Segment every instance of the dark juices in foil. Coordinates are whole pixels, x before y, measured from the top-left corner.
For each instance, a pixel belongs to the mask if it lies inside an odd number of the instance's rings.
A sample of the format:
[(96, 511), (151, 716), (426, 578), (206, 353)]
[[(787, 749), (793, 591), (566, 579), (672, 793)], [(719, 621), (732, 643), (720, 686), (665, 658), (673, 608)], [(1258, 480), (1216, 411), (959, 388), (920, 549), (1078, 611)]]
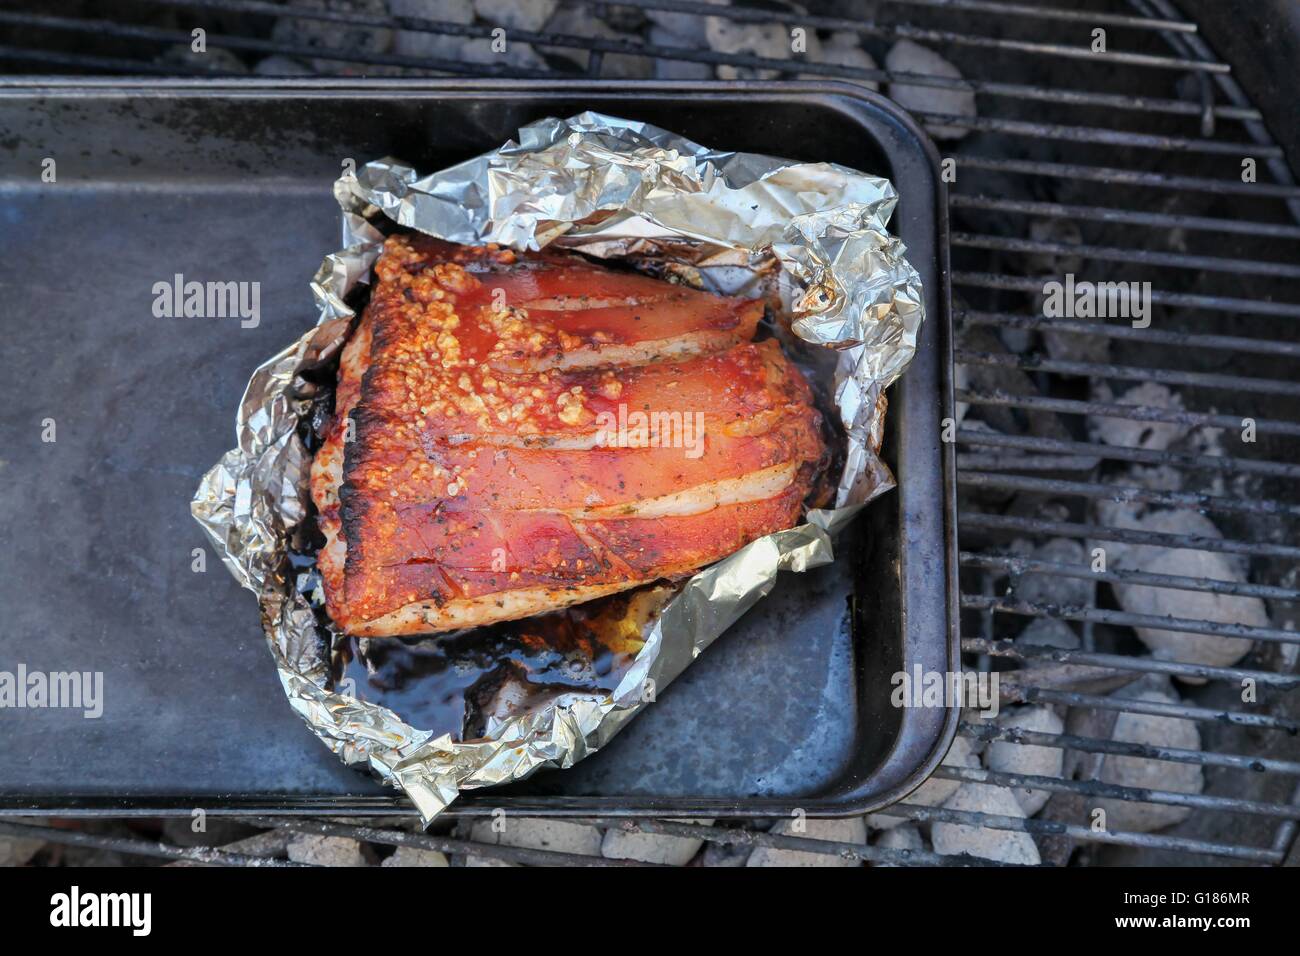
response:
[(674, 589), (663, 586), (644, 588), (521, 620), (434, 635), (405, 638), (338, 638), (333, 655), (334, 689), (393, 710), (408, 724), (462, 741), (483, 736), (490, 717), (506, 718), (530, 711), (565, 693), (608, 695), (616, 689), (642, 645), (642, 634)]

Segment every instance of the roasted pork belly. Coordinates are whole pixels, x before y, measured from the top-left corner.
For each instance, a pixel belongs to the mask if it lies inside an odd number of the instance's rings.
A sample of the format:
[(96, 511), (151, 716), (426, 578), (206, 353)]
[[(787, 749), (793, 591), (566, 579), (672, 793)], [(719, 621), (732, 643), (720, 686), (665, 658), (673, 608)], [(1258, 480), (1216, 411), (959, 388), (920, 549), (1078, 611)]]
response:
[(326, 542), (318, 557), (329, 613), (338, 625), (357, 636), (383, 636), (435, 632), (518, 618), (693, 572), (757, 538), (797, 523), (826, 453), (809, 387), (774, 341), (751, 342), (762, 308), (758, 302), (721, 297), (555, 253), (521, 255), (492, 247), (461, 247), (418, 235), (390, 237), (375, 270), (377, 286), (341, 359), (334, 420), (312, 464), (312, 492)]

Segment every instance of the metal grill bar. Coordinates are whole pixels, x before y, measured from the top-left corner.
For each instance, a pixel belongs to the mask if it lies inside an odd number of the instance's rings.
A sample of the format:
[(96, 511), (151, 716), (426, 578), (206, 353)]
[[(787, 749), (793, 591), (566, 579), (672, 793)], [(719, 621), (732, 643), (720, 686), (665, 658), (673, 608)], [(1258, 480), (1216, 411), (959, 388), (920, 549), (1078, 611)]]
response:
[(1124, 569), (1105, 571), (1094, 571), (1090, 567), (1019, 556), (961, 552), (960, 560), (964, 565), (1000, 571), (1017, 576), (1033, 572), (1080, 579), (1241, 596), (1249, 596), (1282, 601), (1300, 601), (1300, 590), (1267, 585), (1163, 574)]
[(1238, 259), (1181, 253), (1167, 253), (1142, 249), (1119, 248), (1015, 238), (1011, 237), (959, 232), (952, 234), (951, 241), (956, 246), (1022, 253), (1042, 253), (1081, 257), (1093, 260), (1134, 263), (1164, 267), (1288, 278), (1300, 278), (1300, 266), (1280, 262)]
[(1285, 857), (1276, 850), (1267, 850), (1161, 835), (1120, 831), (1094, 830), (1088, 827), (1034, 818), (1029, 819), (970, 811), (925, 807), (902, 803), (889, 807), (889, 814), (921, 823), (944, 822), (1003, 831), (1066, 837), (1081, 843), (1097, 843), (1133, 847), (1174, 850), (1193, 854), (1221, 856), (1251, 862), (1277, 864)]
[[(545, 71), (520, 69), (492, 64), (483, 65), (394, 54), (368, 54), (222, 34), (209, 34), (208, 43), (211, 47), (295, 56), (311, 59), (362, 63), (385, 66), (398, 66), (464, 75), (479, 75), (544, 78), (553, 75)], [(0, 10), (0, 22), (23, 27), (57, 30), (188, 46), (193, 39), (189, 33), (158, 28), (120, 24), (114, 21), (64, 18)], [(286, 10), (298, 8), (277, 8)]]
[[(1022, 19), (1041, 19), (1128, 27), (1134, 29), (1166, 32), (1197, 33), (1197, 25), (1178, 18), (1161, 18), (1122, 14), (1106, 11), (1079, 11), (1046, 6), (1001, 2), (997, 0), (882, 0), (887, 5), (942, 8), (946, 12), (979, 12), (1013, 16)], [(714, 16), (736, 20), (744, 18), (744, 13), (728, 15), (729, 7), (715, 6), (720, 0), (707, 0), (694, 4), (677, 0), (617, 0), (608, 5), (652, 11), (684, 12), (701, 17)], [(864, 27), (860, 19), (827, 16), (817, 17), (817, 26), (823, 29), (853, 31)], [(796, 25), (806, 22), (802, 16), (791, 12), (783, 17), (774, 11), (761, 11), (768, 16), (749, 20), (758, 23), (781, 22)]]
[(1076, 333), (1091, 336), (1174, 345), (1180, 348), (1202, 348), (1300, 358), (1300, 343), (1273, 339), (1220, 335), (1196, 332), (1170, 331), (1154, 328), (1135, 328), (1131, 325), (1020, 314), (963, 310), (956, 313), (959, 319), (970, 324), (995, 325), (1009, 328), (1032, 329)]
[(954, 193), (949, 196), (950, 208), (1019, 213), (1038, 217), (1146, 226), (1159, 229), (1173, 229), (1178, 228), (1223, 233), (1239, 233), (1286, 239), (1300, 239), (1300, 226), (1235, 219), (1150, 212), (1136, 210), (1035, 201), (1005, 199), (991, 196)]
[(1179, 748), (1159, 747), (1135, 743), (1067, 734), (1044, 733), (1020, 728), (964, 722), (960, 726), (960, 732), (969, 738), (983, 742), (1001, 741), (1059, 749), (1148, 759), (1200, 766), (1212, 766), (1259, 773), (1270, 772), (1300, 776), (1300, 763), (1242, 755), (1217, 753)]
[(285, 860), (254, 856), (201, 847), (176, 847), (163, 842), (87, 833), (81, 831), (0, 821), (0, 835), (115, 852), (130, 856), (158, 858), (212, 865), (251, 867), (295, 867), (311, 865)]
[(457, 854), (472, 855), (526, 865), (544, 866), (617, 867), (636, 867), (649, 865), (633, 861), (595, 857), (556, 851), (488, 844), (448, 837), (369, 826), (356, 826), (321, 820), (272, 817), (248, 817), (240, 820), (250, 825), (323, 836), (339, 837), (382, 845)]
[(1209, 511), (1230, 511), (1266, 515), (1287, 515), (1300, 516), (1300, 505), (1264, 499), (1243, 499), (1197, 493), (1159, 491), (1138, 487), (1042, 478), (977, 471), (963, 473), (963, 482), (969, 487), (989, 487), (1036, 492), (1053, 495), (1076, 496), (1119, 502), (1140, 502)]
[[(1273, 850), (1281, 855), (1285, 865), (1286, 860), (1300, 830), (1297, 826), (1296, 821), (1287, 821), (1278, 827), (1272, 845)], [(1292, 795), (1291, 800), (1292, 804), (1300, 804), (1300, 785), (1297, 786)]]
[(580, 819), (574, 822), (620, 830), (630, 833), (647, 833), (691, 839), (701, 839), (707, 842), (735, 846), (763, 847), (814, 853), (849, 860), (892, 863), (920, 863), (928, 865), (939, 865), (1000, 866), (997, 862), (972, 858), (956, 861), (952, 858), (927, 851), (907, 850), (899, 851), (881, 847), (743, 829), (732, 829), (666, 820), (634, 820), (596, 817)]
[[(483, 843), (382, 828), (349, 825), (326, 821), (252, 817), (242, 821), (253, 825), (365, 841), (373, 843), (479, 856), (527, 865), (551, 866), (556, 865), (641, 867), (652, 865), (637, 861), (585, 856), (553, 851)], [(951, 863), (950, 859), (924, 851), (897, 851), (879, 847), (736, 829), (661, 821), (634, 821), (621, 818), (584, 818), (568, 821), (577, 824), (622, 829), (628, 832), (656, 833), (723, 844), (793, 850), (862, 861), (901, 863)], [(985, 861), (971, 860), (970, 865), (995, 865)]]
[[(1280, 303), (1229, 297), (1185, 294), (1153, 289), (1150, 296), (1151, 303), (1189, 308), (1294, 318), (1300, 316), (1300, 303)], [(954, 272), (952, 278), (953, 284), (984, 288), (1041, 293), (1043, 279), (988, 273)]]
[(1168, 174), (1123, 168), (983, 156), (963, 153), (961, 159), (963, 168), (1092, 182), (1110, 186), (1137, 186), (1186, 191), (1247, 196), (1253, 199), (1267, 198), (1300, 199), (1300, 186), (1262, 182), (1248, 184), (1239, 180)]
[(1085, 471), (1095, 467), (1098, 459), (1073, 456), (1025, 455), (1006, 456), (995, 453), (984, 454), (958, 453), (958, 467), (963, 470), (988, 470), (1000, 468), (1013, 468), (1019, 471)]
[[(1205, 112), (1202, 106), (1184, 101), (1130, 96), (1091, 91), (1038, 87), (1030, 85), (970, 79), (958, 80), (913, 73), (880, 71), (862, 71), (862, 79), (879, 80), (884, 82), (905, 81), (908, 85), (967, 90), (981, 95), (1073, 106), (1128, 110), (1143, 113), (1161, 113), (1180, 116), (1199, 117)], [(1263, 120), (1258, 111), (1214, 104), (1209, 110), (1213, 119), (1246, 122), (1257, 122)], [(879, 72), (880, 77), (866, 74)]]
[[(1074, 468), (1098, 459), (1175, 466), (1183, 469), (1266, 475), (1276, 477), (1293, 477), (1300, 468), (1286, 463), (1217, 456), (1169, 454), (1162, 461), (1160, 451), (1103, 444), (1096, 445), (1080, 442), (975, 431), (963, 429), (958, 432), (958, 440), (965, 444), (1010, 448), (1033, 452), (1052, 451), (1064, 453), (1066, 458), (1046, 458), (1047, 462), (1069, 460)], [(1028, 467), (1040, 456), (1010, 459), (1017, 468)], [(967, 467), (986, 469), (973, 464)]]
[[(1109, 26), (1120, 26), (1134, 29), (1184, 33), (1197, 33), (1196, 24), (1173, 18), (1159, 18), (1120, 14), (1107, 11), (1073, 10), (1044, 6), (1002, 2), (995, 0), (884, 0), (886, 4), (938, 8), (945, 12), (952, 11), (981, 12), (1013, 17), (1017, 19), (1041, 19)], [(644, 4), (635, 4), (649, 8), (656, 6), (656, 0), (647, 0)]]
[(1114, 799), (1199, 809), (1242, 813), (1285, 819), (1300, 819), (1300, 807), (1284, 804), (1274, 804), (1231, 798), (1122, 786), (1091, 781), (1065, 780), (1054, 777), (945, 766), (935, 771), (936, 777), (964, 782), (988, 784), (1012, 788), (1022, 787), (1059, 793), (1069, 793), (1104, 799)]
[(986, 529), (1088, 539), (1110, 540), (1133, 544), (1154, 545), (1158, 547), (1295, 559), (1300, 556), (1300, 547), (1208, 537), (1202, 535), (1148, 531), (1135, 529), (1115, 528), (1091, 524), (1047, 520), (1023, 516), (962, 513), (960, 519), (964, 525)]
[(948, 126), (1018, 137), (1067, 141), (1088, 144), (1100, 144), (1159, 150), (1163, 152), (1191, 152), (1239, 157), (1249, 155), (1282, 159), (1284, 155), (1279, 147), (1200, 138), (1157, 135), (1094, 127), (1042, 123), (983, 116), (973, 117), (913, 110), (913, 115), (924, 122), (937, 126)]
[(1179, 663), (1143, 657), (1135, 657), (1086, 651), (1067, 651), (1044, 646), (1022, 644), (1018, 645), (1006, 640), (990, 640), (982, 638), (964, 638), (961, 645), (964, 651), (1021, 661), (1038, 659), (1111, 668), (1118, 671), (1127, 671), (1239, 683), (1243, 680), (1254, 680), (1257, 684), (1276, 687), (1289, 691), (1300, 687), (1300, 677), (1266, 671)]
[(1035, 354), (1023, 355), (1003, 354), (957, 349), (954, 354), (957, 360), (965, 364), (985, 365), (1096, 378), (1109, 378), (1195, 386), (1241, 392), (1255, 392), (1277, 395), (1300, 396), (1300, 382), (1213, 373), (1191, 372), (1168, 369), (1138, 368), (1120, 365), (1060, 360)]
[(1079, 459), (1106, 459), (1151, 464), (1165, 464), (1187, 469), (1197, 469), (1212, 471), (1249, 473), (1281, 477), (1300, 477), (1300, 466), (1287, 463), (1236, 458), (1163, 453), (1152, 450), (1074, 441), (976, 431), (962, 427), (956, 434), (960, 443), (1021, 449), (1032, 452), (1046, 451), (1067, 454)]
[(964, 46), (1062, 58), (1086, 59), (1102, 63), (1217, 74), (1230, 72), (1230, 66), (1216, 61), (1185, 60), (1181, 58), (1122, 52), (1094, 52), (1089, 48), (1050, 43), (1031, 42), (898, 25), (882, 26), (860, 20), (732, 6), (705, 6), (684, 0), (624, 0), (620, 5), (722, 18), (739, 22), (766, 24), (779, 23), (791, 26), (851, 32), (888, 39), (906, 39), (949, 46)]
[(1217, 636), (1227, 638), (1240, 638), (1268, 643), (1300, 645), (1300, 633), (1279, 629), (1112, 610), (1082, 606), (1061, 606), (1020, 601), (1005, 597), (966, 594), (961, 596), (961, 606), (965, 608), (995, 611), (1023, 616), (1094, 622), (1174, 632)]
[[(1242, 428), (1243, 417), (1226, 414), (1214, 414), (1135, 405), (1052, 398), (1034, 394), (1014, 394), (996, 390), (970, 389), (958, 389), (955, 393), (956, 400), (974, 405), (983, 405), (1051, 411), (1068, 414), (1117, 419), (1233, 429)], [(1262, 434), (1300, 435), (1300, 424), (1270, 419), (1255, 419), (1257, 433)]]
[(1169, 702), (1110, 697), (1060, 690), (1053, 688), (1029, 687), (1024, 690), (1024, 702), (1049, 703), (1064, 706), (1158, 716), (1284, 732), (1293, 735), (1300, 733), (1300, 723), (1267, 714), (1230, 711)]
[(159, 64), (121, 58), (69, 53), (39, 49), (26, 49), (0, 44), (0, 61), (8, 60), (12, 61), (55, 64), (80, 70), (126, 72), (162, 76), (178, 74), (204, 76), (221, 76), (220, 71), (214, 71), (188, 64)]

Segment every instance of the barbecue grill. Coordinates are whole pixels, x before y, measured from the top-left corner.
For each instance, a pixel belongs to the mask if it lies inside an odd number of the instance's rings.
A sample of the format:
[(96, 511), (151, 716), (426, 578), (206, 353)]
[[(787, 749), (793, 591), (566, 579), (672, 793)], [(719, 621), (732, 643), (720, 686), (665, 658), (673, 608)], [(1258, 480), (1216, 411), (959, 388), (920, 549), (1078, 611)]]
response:
[[(956, 377), (962, 647), (968, 667), (999, 672), (1004, 704), (1047, 704), (1070, 714), (1060, 733), (964, 721), (960, 733), (977, 748), (996, 743), (1058, 749), (1066, 754), (1061, 777), (956, 766), (940, 767), (937, 778), (1050, 793), (1044, 810), (1027, 818), (901, 802), (892, 816), (1031, 834), (1045, 863), (1098, 862), (1281, 864), (1294, 859), (1300, 772), (1296, 613), (1300, 592), (1300, 390), (1295, 319), (1300, 318), (1300, 190), (1291, 174), (1300, 128), (1267, 74), (1300, 39), (1296, 15), (1283, 4), (1260, 3), (1258, 17), (1275, 29), (1266, 41), (1210, 2), (1093, 0), (1064, 7), (993, 0), (839, 0), (807, 13), (781, 2), (718, 4), (656, 0), (587, 5), (585, 16), (507, 32), (531, 57), (474, 62), (452, 55), (456, 42), (418, 46), (418, 38), (489, 41), (492, 24), (438, 19), (437, 1), (421, 17), (392, 15), (382, 4), (269, 3), (252, 0), (140, 0), (115, 6), (110, 20), (92, 4), (13, 3), (0, 10), (0, 64), (11, 73), (192, 75), (321, 73), (338, 75), (588, 77), (799, 76), (909, 89), (914, 115), (936, 134), (950, 170)], [(877, 862), (933, 864), (954, 861), (935, 853), (813, 840), (732, 822), (706, 826), (655, 820), (594, 820), (599, 825), (704, 839), (705, 843), (795, 849)], [(1151, 282), (1149, 324), (1044, 316), (1043, 282), (1068, 272), (1092, 282)], [(400, 825), (256, 818), (254, 824), (529, 863), (561, 860), (559, 854), (472, 842), (466, 834), (415, 834)], [(833, 55), (828, 42), (807, 53), (709, 46), (707, 17), (736, 27), (800, 29), (817, 36), (849, 34), (880, 66)], [(1106, 758), (1136, 758), (1204, 770), (1201, 793), (1107, 781)], [(258, 854), (191, 850), (125, 837), (42, 830), (44, 836), (145, 855), (247, 864)], [(1114, 733), (1116, 722), (1145, 715), (1182, 718), (1199, 729), (1198, 748), (1131, 742)], [(1156, 832), (1086, 824), (1097, 802), (1181, 808), (1183, 820)], [(903, 39), (937, 51), (961, 72), (890, 71), (884, 52)], [(1097, 562), (1120, 550), (1148, 555), (1183, 554), (1175, 570)], [(1262, 600), (1266, 621), (1168, 610), (1236, 607), (1224, 599)], [(1244, 637), (1253, 648), (1237, 661), (1180, 651)], [(1123, 693), (1173, 677), (1177, 699)], [(213, 56), (188, 55), (197, 27)], [(955, 95), (973, 95), (974, 110), (949, 111)], [(26, 831), (20, 823), (0, 823), (0, 834)]]

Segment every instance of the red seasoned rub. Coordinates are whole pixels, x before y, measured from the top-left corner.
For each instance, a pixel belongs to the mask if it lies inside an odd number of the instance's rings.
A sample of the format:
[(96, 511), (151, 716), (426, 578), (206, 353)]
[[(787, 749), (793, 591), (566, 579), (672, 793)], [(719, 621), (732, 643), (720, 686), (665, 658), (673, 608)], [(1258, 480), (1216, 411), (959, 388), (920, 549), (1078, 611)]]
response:
[(361, 637), (425, 633), (518, 618), (591, 599), (655, 580), (686, 575), (759, 537), (795, 524), (826, 453), (808, 386), (773, 341), (751, 343), (762, 308), (757, 302), (717, 296), (553, 253), (519, 254), (493, 247), (461, 247), (419, 235), (390, 237), (375, 270), (378, 285), (341, 360), (335, 419), (312, 465), (312, 492), (327, 542), (319, 557), (329, 613), (342, 628)]

